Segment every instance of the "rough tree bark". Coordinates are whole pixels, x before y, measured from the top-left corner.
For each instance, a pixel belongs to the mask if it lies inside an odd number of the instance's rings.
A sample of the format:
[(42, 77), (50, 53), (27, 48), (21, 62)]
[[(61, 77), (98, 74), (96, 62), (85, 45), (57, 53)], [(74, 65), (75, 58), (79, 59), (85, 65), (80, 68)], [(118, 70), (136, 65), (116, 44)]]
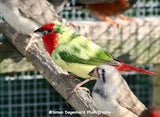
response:
[[(34, 67), (41, 73), (52, 86), (53, 87), (66, 99), (68, 98), (68, 89), (73, 89), (77, 82), (75, 79), (67, 77), (64, 77), (64, 75), (67, 75), (67, 72), (63, 71), (60, 67), (56, 66), (54, 62), (52, 61), (50, 57), (44, 50), (41, 46), (41, 45), (37, 43), (33, 43), (28, 49), (26, 52), (25, 50), (28, 43), (29, 37), (24, 35), (20, 35), (16, 40), (13, 40), (12, 37), (15, 32), (9, 25), (5, 24), (0, 24), (0, 30), (8, 39), (18, 50), (22, 55), (26, 56), (27, 60), (31, 62)], [(82, 90), (78, 90), (69, 98), (68, 102), (75, 110), (80, 111), (96, 111), (97, 109), (92, 99), (88, 93)], [(95, 114), (83, 114), (80, 116), (89, 117), (96, 117), (99, 115)], [(40, 38), (41, 37), (36, 37), (35, 39), (39, 40)]]

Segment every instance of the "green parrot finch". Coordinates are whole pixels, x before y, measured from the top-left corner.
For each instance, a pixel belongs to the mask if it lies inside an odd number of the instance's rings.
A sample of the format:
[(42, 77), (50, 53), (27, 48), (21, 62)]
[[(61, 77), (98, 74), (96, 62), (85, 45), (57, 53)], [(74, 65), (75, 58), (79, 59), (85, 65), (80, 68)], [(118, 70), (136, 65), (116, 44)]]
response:
[(42, 39), (47, 52), (48, 52), (55, 63), (59, 66), (65, 70), (70, 72), (80, 77), (85, 78), (89, 78), (91, 77), (87, 74), (98, 65), (104, 64), (108, 64), (114, 66), (117, 70), (121, 72), (122, 71), (131, 70), (144, 73), (146, 74), (150, 74), (157, 75), (157, 74), (151, 71), (145, 70), (122, 62), (113, 57), (110, 53), (106, 51), (96, 44), (89, 39), (81, 35), (75, 31), (68, 27), (59, 23), (47, 23), (49, 24), (45, 24), (40, 28), (34, 31), (36, 33), (41, 33), (43, 34)]

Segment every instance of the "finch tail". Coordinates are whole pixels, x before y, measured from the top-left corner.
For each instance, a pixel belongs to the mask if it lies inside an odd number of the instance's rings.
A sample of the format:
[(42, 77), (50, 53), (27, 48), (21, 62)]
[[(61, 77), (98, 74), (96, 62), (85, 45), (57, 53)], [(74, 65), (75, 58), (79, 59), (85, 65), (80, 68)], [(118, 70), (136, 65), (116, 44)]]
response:
[(157, 73), (147, 70), (136, 67), (122, 62), (118, 61), (120, 64), (121, 65), (116, 65), (114, 66), (117, 70), (122, 71), (130, 70), (133, 71), (140, 72), (146, 74), (159, 75)]

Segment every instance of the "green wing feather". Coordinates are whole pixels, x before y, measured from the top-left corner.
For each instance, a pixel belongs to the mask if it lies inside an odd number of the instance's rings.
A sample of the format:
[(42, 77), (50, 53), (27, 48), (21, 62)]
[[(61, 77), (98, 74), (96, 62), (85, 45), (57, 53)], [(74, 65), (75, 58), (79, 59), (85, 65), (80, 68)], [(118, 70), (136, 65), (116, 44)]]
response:
[(60, 52), (59, 54), (61, 58), (62, 59), (67, 62), (70, 63), (76, 63), (85, 64), (94, 65), (98, 65), (106, 62), (106, 60), (101, 60), (97, 58), (98, 59), (95, 58), (85, 59), (81, 57), (81, 58), (70, 53), (63, 51), (64, 52)]
[(77, 63), (81, 64), (96, 65), (104, 64), (105, 63), (113, 60), (114, 59), (112, 55), (109, 53), (105, 51), (100, 47), (85, 37), (80, 35), (72, 30), (68, 28), (63, 28), (61, 25), (61, 29), (62, 28), (60, 32), (64, 31), (62, 32), (64, 33), (58, 33), (59, 37), (58, 38), (58, 44), (55, 48), (52, 54), (52, 58), (59, 58), (64, 61), (68, 63)]

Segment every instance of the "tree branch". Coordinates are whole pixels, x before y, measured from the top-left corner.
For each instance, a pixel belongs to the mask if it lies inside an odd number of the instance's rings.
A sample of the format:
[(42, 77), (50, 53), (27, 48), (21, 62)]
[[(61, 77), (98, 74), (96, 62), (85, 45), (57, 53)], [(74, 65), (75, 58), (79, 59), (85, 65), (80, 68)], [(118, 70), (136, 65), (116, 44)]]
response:
[[(80, 28), (77, 28), (80, 34), (84, 35), (99, 45), (103, 48), (110, 52), (113, 56), (118, 57), (118, 59), (122, 61), (127, 63), (142, 64), (146, 64), (150, 63), (155, 64), (160, 63), (160, 47), (159, 49), (157, 45), (160, 43), (160, 29), (159, 25), (160, 21), (158, 18), (154, 17), (149, 17), (151, 18), (135, 18), (136, 22), (130, 22), (119, 20), (117, 21), (122, 23), (122, 26), (117, 28), (117, 27), (109, 25), (105, 22), (96, 21), (77, 21), (73, 22), (75, 26)], [(1, 55), (0, 57), (0, 61), (3, 59), (5, 58), (2, 62), (0, 62), (0, 73), (13, 72), (20, 71), (33, 70), (33, 67), (29, 64), (27, 63), (25, 59), (19, 57), (21, 56), (16, 52), (13, 52), (13, 48), (5, 47), (6, 48), (5, 50), (3, 44), (4, 43), (0, 44), (0, 51)], [(17, 61), (14, 60), (18, 58), (18, 60), (19, 60), (21, 59), (25, 61)], [(10, 56), (10, 57), (6, 59), (6, 56), (6, 54)], [(21, 69), (22, 64), (26, 66), (22, 68)], [(16, 69), (15, 69), (11, 66), (15, 65)], [(9, 66), (7, 65), (5, 64), (9, 64)], [(8, 46), (7, 43), (6, 46)]]
[[(9, 25), (5, 24), (0, 24), (0, 31), (4, 34), (5, 34), (9, 41), (10, 42), (17, 48), (22, 55), (26, 56), (27, 60), (31, 62), (34, 67), (41, 73), (52, 86), (53, 87), (66, 99), (68, 98), (68, 93), (69, 95), (68, 89), (73, 89), (74, 87), (77, 83), (75, 79), (70, 78), (66, 77), (62, 77), (62, 73), (63, 75), (68, 74), (60, 68), (61, 67), (56, 66), (54, 62), (53, 62), (48, 54), (42, 47), (42, 45), (37, 43), (33, 43), (28, 49), (26, 52), (25, 50), (28, 43), (29, 37), (24, 35), (20, 35), (16, 40), (13, 40), (12, 37), (15, 32)], [(92, 111), (96, 111), (97, 109), (92, 99), (88, 93), (82, 90), (78, 90), (69, 98), (68, 103), (78, 111), (88, 111), (86, 110)], [(96, 117), (99, 115), (93, 114), (86, 114), (80, 116), (89, 117)], [(35, 37), (35, 39), (40, 40), (40, 37)]]

